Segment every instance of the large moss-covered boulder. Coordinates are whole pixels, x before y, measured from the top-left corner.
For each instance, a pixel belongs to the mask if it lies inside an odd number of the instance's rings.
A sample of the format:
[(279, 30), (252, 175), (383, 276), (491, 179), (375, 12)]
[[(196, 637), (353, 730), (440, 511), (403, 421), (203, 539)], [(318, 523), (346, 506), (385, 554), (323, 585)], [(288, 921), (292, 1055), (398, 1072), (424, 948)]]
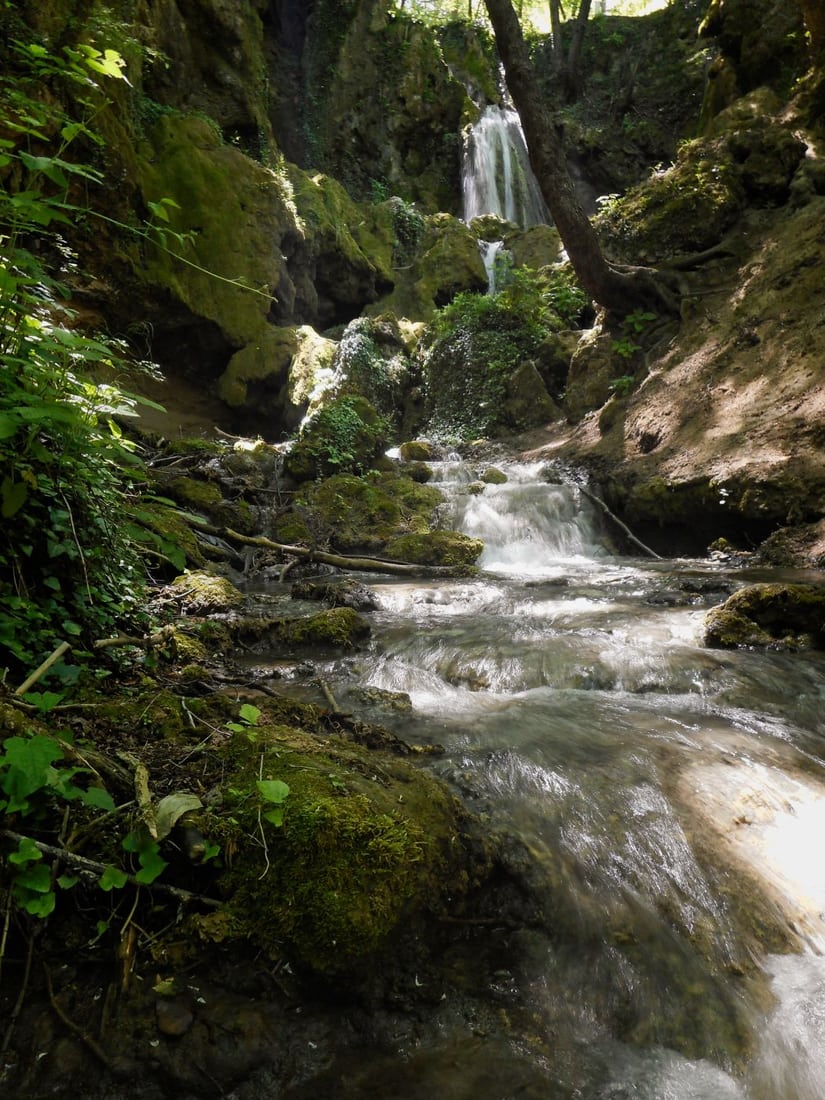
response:
[(417, 534), (404, 535), (388, 544), (385, 551), (389, 557), (417, 565), (469, 568), (473, 567), (483, 551), (483, 542), (458, 532), (436, 530)]
[(705, 643), (710, 646), (722, 648), (781, 646), (788, 648), (796, 648), (802, 646), (825, 647), (825, 586), (799, 584), (765, 583), (751, 585), (735, 593), (725, 603), (708, 614), (705, 626)]
[[(275, 714), (269, 717), (265, 702), (253, 744), (241, 733), (223, 751), (226, 762), (224, 809), (203, 826), (235, 855), (219, 874), (218, 889), (226, 901), (218, 913), (194, 919), (199, 936), (207, 940), (252, 942), (271, 960), (287, 958), (304, 968), (324, 975), (364, 971), (400, 934), (409, 933), (441, 910), (447, 896), (460, 897), (472, 884), (482, 864), (471, 853), (464, 816), (458, 804), (442, 785), (403, 760), (382, 755), (377, 770), (374, 753), (334, 737), (320, 741)], [(264, 844), (248, 842), (252, 836), (262, 838)]]
[(344, 472), (361, 473), (371, 469), (388, 444), (387, 423), (364, 397), (344, 396), (334, 400), (324, 407), (304, 426), (297, 441), (285, 459), (285, 472), (299, 483)]
[(396, 473), (387, 471), (362, 478), (346, 474), (335, 475), (321, 482), (305, 485), (297, 495), (292, 510), (277, 521), (277, 536), (287, 542), (328, 543), (337, 550), (344, 552), (381, 552), (389, 541), (403, 534), (428, 529), (435, 511), (443, 498), (438, 490)]

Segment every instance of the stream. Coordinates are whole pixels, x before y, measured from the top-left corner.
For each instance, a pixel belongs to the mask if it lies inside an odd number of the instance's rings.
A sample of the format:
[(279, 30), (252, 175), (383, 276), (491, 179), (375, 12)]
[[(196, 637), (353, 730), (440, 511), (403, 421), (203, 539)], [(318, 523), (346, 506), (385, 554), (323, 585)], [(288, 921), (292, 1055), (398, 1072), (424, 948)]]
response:
[(825, 910), (823, 716), (825, 705), (825, 654), (706, 650), (701, 643), (704, 614), (736, 588), (757, 579), (779, 579), (777, 571), (738, 568), (711, 560), (640, 560), (613, 555), (603, 521), (574, 485), (547, 483), (539, 465), (504, 465), (509, 481), (470, 494), (474, 472), (457, 460), (434, 467), (449, 503), (443, 523), (486, 541), (478, 579), (413, 583), (374, 578), (379, 599), (369, 651), (317, 667), (345, 709), (357, 711), (365, 690), (408, 694), (412, 709), (359, 712), (417, 743), (436, 742), (446, 750), (431, 766), (494, 828), (517, 839), (543, 918), (531, 928), (491, 931), (492, 948), (470, 961), (496, 1023), (473, 1018), (457, 993), (443, 995), (425, 1040), (402, 1035), (386, 1049), (344, 1059), (300, 1096), (419, 1098), (637, 1100), (812, 1100), (825, 1096)]

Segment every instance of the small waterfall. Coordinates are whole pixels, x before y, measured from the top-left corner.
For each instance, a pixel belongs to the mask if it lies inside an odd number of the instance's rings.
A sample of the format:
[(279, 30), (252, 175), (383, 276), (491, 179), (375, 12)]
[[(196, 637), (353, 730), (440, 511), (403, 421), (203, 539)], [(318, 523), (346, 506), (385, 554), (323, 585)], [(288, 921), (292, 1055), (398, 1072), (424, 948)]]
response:
[(479, 248), (487, 277), (489, 294), (495, 294), (498, 288), (497, 284), (498, 278), (497, 263), (500, 257), (508, 254), (504, 252), (504, 242), (500, 240), (494, 241), (479, 241)]
[(487, 107), (466, 137), (462, 175), (465, 222), (486, 214), (494, 214), (523, 228), (550, 222), (549, 215), (530, 164), (526, 145), (517, 111), (492, 105)]
[(460, 465), (446, 465), (439, 487), (452, 502), (452, 523), (465, 534), (482, 539), (485, 547), (480, 563), (483, 570), (508, 574), (540, 576), (558, 572), (561, 563), (601, 556), (605, 552), (599, 543), (599, 521), (594, 509), (572, 484), (548, 483), (540, 477), (545, 464), (508, 464), (499, 467), (508, 480), (500, 484), (487, 484), (482, 492), (474, 493), (470, 468)]

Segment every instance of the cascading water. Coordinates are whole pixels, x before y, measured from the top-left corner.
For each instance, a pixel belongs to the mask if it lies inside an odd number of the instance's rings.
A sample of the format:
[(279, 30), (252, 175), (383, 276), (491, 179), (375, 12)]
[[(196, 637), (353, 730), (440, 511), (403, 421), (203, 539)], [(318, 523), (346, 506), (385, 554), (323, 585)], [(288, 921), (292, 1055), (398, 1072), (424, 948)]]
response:
[[(432, 1032), (393, 1043), (394, 1054), (361, 1058), (335, 1094), (345, 1100), (383, 1095), (501, 1100), (515, 1095), (549, 1100), (822, 1100), (825, 1087), (825, 960), (825, 873), (819, 856), (825, 816), (821, 713), (825, 704), (824, 655), (704, 650), (700, 641), (705, 610), (751, 577), (705, 562), (616, 559), (602, 544), (598, 518), (573, 486), (541, 481), (538, 466), (504, 465), (508, 480), (477, 493), (476, 471), (456, 461), (440, 468), (441, 486), (450, 499), (448, 521), (486, 542), (479, 579), (415, 583), (376, 582), (380, 602), (370, 653), (322, 669), (337, 699), (354, 710), (363, 687), (408, 694), (414, 710), (379, 717), (411, 741), (439, 741), (446, 752), (433, 766), (500, 829), (520, 839), (531, 863), (530, 884), (538, 917), (515, 931), (493, 925), (490, 948), (472, 954), (462, 985), (438, 998)], [(486, 991), (491, 1014), (464, 1006), (468, 982)]]
[(549, 222), (548, 212), (530, 164), (526, 145), (517, 111), (491, 104), (469, 131), (465, 145), (462, 179), (463, 193), (463, 217), (466, 222), (485, 214), (494, 214), (523, 228)]

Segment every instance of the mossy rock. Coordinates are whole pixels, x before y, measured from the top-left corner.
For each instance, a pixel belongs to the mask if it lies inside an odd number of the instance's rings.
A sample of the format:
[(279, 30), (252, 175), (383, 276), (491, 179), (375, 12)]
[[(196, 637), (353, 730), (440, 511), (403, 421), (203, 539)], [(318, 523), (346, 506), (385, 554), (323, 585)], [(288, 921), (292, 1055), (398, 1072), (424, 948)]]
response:
[(287, 386), (290, 366), (299, 346), (297, 330), (290, 327), (278, 327), (267, 325), (262, 327), (256, 337), (233, 355), (218, 383), (218, 396), (233, 409), (250, 405), (256, 412), (281, 414), (283, 404), (283, 392)]
[[(148, 541), (154, 542), (154, 548), (169, 558), (171, 548), (184, 556), (186, 564), (191, 567), (201, 567), (207, 562), (193, 530), (176, 510), (160, 503), (142, 501), (139, 510), (139, 522), (152, 535)], [(173, 553), (174, 564), (180, 569), (185, 562)]]
[(238, 607), (244, 602), (244, 595), (226, 578), (203, 572), (190, 572), (175, 578), (171, 586), (181, 604), (182, 610), (189, 614), (198, 615), (219, 613)]
[(781, 646), (787, 648), (812, 647), (825, 649), (825, 586), (776, 583), (763, 583), (749, 586), (735, 593), (722, 605), (708, 613), (705, 625), (705, 645), (722, 648)]
[(546, 424), (561, 418), (561, 410), (550, 396), (534, 363), (529, 361), (520, 364), (507, 380), (506, 397), (503, 405), (502, 416), (508, 427), (519, 431)]
[(489, 467), (480, 474), (479, 480), (487, 484), (500, 485), (508, 482), (508, 476), (502, 471), (495, 467)]
[(344, 606), (326, 609), (306, 618), (284, 621), (279, 632), (283, 644), (293, 648), (332, 648), (350, 650), (355, 648), (357, 643), (369, 637), (371, 630), (369, 623), (350, 607)]
[(285, 459), (284, 471), (298, 482), (309, 481), (339, 473), (362, 473), (371, 468), (388, 445), (387, 424), (370, 403), (360, 396), (344, 396), (329, 403), (305, 425), (298, 440)]
[[(205, 833), (236, 854), (220, 873), (217, 890), (227, 900), (219, 914), (197, 920), (202, 937), (251, 941), (271, 959), (290, 958), (300, 966), (322, 974), (340, 974), (365, 968), (403, 931), (442, 907), (446, 896), (461, 897), (479, 872), (467, 840), (467, 823), (459, 804), (441, 783), (404, 760), (373, 752), (334, 737), (320, 741), (306, 729), (296, 729), (287, 715), (270, 715), (269, 700), (263, 702), (253, 744), (241, 733), (222, 749), (226, 764), (227, 810), (214, 815), (202, 826)], [(267, 815), (273, 807), (264, 797), (270, 789), (283, 798), (273, 822)], [(278, 781), (288, 786), (288, 793), (265, 786)], [(251, 837), (264, 837), (266, 847), (250, 842)]]
[(403, 462), (428, 462), (436, 459), (436, 450), (433, 444), (426, 440), (411, 440), (401, 444), (399, 448), (399, 456)]
[(394, 559), (419, 565), (472, 568), (483, 551), (483, 542), (460, 533), (447, 531), (431, 531), (426, 533), (404, 535), (392, 542), (386, 548), (387, 554)]
[(187, 476), (181, 476), (162, 481), (164, 491), (168, 496), (182, 504), (192, 508), (208, 511), (213, 511), (223, 504), (223, 497), (219, 487), (214, 483)]
[(328, 542), (340, 552), (367, 551), (378, 552), (392, 539), (422, 526), (428, 527), (437, 507), (444, 500), (440, 491), (401, 475), (395, 469), (361, 478), (347, 474), (339, 474), (319, 483), (306, 486), (295, 499), (292, 513), (280, 518), (276, 526), (278, 538), (294, 542)]

